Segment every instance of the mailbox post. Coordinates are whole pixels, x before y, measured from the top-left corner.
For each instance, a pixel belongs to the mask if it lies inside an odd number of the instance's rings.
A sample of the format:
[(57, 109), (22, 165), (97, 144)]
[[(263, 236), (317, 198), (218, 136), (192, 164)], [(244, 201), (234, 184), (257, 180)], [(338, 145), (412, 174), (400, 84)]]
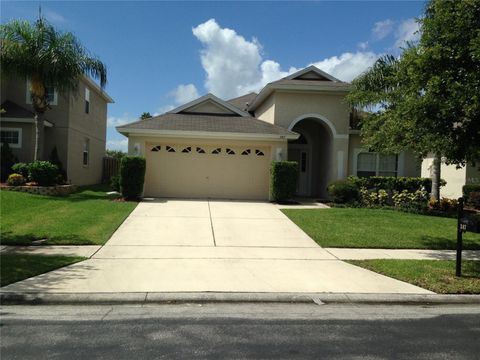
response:
[(466, 229), (466, 225), (463, 220), (464, 210), (463, 212), (464, 202), (463, 196), (458, 199), (457, 228), (457, 236), (456, 259), (456, 276), (460, 278), (462, 269), (461, 265), (462, 257), (463, 237), (463, 233)]

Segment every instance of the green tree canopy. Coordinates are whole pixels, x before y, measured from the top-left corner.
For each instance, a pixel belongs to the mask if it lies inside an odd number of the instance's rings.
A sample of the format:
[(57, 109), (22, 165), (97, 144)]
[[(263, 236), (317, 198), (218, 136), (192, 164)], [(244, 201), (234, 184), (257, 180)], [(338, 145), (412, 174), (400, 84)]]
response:
[(153, 116), (149, 113), (151, 112), (143, 112), (140, 117), (140, 119), (144, 120), (143, 119), (151, 118)]
[(356, 107), (370, 109), (369, 114), (362, 119), (362, 133), (365, 144), (375, 150), (385, 152), (396, 152), (411, 150), (421, 157), (431, 153), (444, 157), (447, 163), (462, 165), (468, 162), (477, 162), (480, 158), (480, 0), (449, 1), (433, 0), (427, 4), (424, 17), (418, 20), (421, 26), (419, 42), (414, 44), (408, 44), (399, 57), (388, 55), (382, 57), (369, 69), (353, 81), (354, 89), (348, 96), (348, 100)]

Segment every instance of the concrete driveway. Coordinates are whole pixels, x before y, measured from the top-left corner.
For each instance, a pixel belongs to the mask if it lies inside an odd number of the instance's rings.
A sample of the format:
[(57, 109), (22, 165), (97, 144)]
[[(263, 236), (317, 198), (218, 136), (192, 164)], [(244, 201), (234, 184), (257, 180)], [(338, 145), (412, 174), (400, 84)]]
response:
[(109, 240), (91, 259), (5, 287), (4, 291), (79, 292), (198, 292), (202, 291), (231, 292), (342, 292), (367, 293), (431, 293), (423, 289), (347, 264), (320, 247), (292, 222), (275, 206), (269, 203), (257, 202), (159, 199), (140, 203)]

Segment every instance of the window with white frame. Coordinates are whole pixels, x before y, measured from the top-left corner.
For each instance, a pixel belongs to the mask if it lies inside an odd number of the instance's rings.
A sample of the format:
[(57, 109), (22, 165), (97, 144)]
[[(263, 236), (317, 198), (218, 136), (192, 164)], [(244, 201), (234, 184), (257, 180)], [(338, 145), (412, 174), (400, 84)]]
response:
[(20, 128), (1, 128), (0, 133), (0, 142), (3, 146), (4, 143), (8, 143), (11, 148), (21, 148), (22, 142), (22, 129)]
[(83, 164), (84, 166), (88, 166), (89, 164), (89, 153), (90, 141), (89, 139), (85, 139), (83, 149)]
[[(58, 94), (56, 89), (52, 86), (46, 86), (45, 90), (46, 94), (46, 98), (49, 105), (57, 105), (58, 101)], [(31, 86), (31, 82), (28, 78), (27, 80), (26, 89), (26, 102), (27, 104), (31, 104), (32, 102), (30, 90)]]
[(85, 113), (88, 114), (89, 114), (90, 104), (90, 92), (88, 88), (85, 88)]
[(360, 152), (357, 156), (357, 176), (361, 177), (378, 176), (392, 176), (396, 177), (398, 174), (398, 155), (394, 154), (385, 155), (372, 152)]

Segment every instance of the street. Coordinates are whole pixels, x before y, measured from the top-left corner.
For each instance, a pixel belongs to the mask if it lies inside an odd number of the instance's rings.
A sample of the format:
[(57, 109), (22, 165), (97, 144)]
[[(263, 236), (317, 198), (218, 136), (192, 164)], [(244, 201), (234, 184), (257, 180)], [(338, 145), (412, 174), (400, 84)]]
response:
[(480, 353), (480, 307), (476, 305), (423, 306), (377, 305), (255, 304), (221, 304), (208, 304), (63, 306), (2, 306), (1, 311), (1, 359), (168, 359), (201, 358), (208, 359), (249, 358), (317, 359), (324, 358), (403, 359), (477, 359)]

